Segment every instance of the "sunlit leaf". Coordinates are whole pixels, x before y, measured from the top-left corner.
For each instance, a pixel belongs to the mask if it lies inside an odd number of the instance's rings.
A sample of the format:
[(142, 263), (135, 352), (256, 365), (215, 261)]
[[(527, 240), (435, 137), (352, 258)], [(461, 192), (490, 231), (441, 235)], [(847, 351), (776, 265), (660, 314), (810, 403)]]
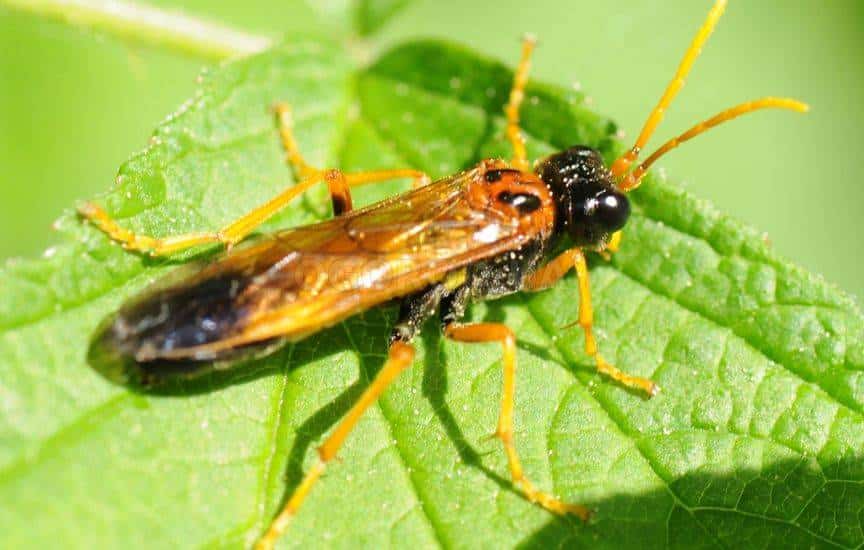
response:
[[(610, 264), (594, 257), (592, 275), (600, 344), (606, 356), (628, 372), (654, 378), (664, 390), (650, 402), (595, 374), (577, 328), (560, 329), (576, 318), (577, 282), (570, 276), (551, 290), (474, 306), (469, 317), (507, 322), (519, 336), (516, 438), (527, 471), (537, 485), (597, 511), (592, 524), (552, 516), (513, 492), (499, 443), (486, 437), (495, 429), (501, 382), (499, 347), (446, 343), (432, 322), (417, 343), (419, 358), (367, 415), (294, 521), (283, 546), (546, 547), (857, 547), (864, 543), (864, 319), (847, 295), (773, 254), (757, 233), (665, 182), (651, 177), (634, 197), (636, 208), (621, 250)], [(228, 373), (152, 395), (108, 383), (86, 363), (89, 340), (99, 322), (129, 297), (186, 257), (155, 261), (128, 254), (69, 213), (61, 223), (62, 241), (48, 258), (6, 266), (0, 273), (0, 538), (3, 547), (239, 547), (255, 541), (315, 455), (315, 448), (383, 362), (393, 308), (378, 309)], [(301, 147), (312, 163), (349, 169), (412, 166), (443, 176), (490, 154), (506, 154), (500, 113), (513, 75), (504, 66), (449, 44), (417, 41), (385, 54), (368, 70), (355, 69), (341, 47), (318, 41), (290, 42), (271, 51), (211, 70), (187, 106), (158, 126), (148, 147), (120, 167), (117, 184), (100, 201), (129, 228), (159, 235), (216, 228), (291, 183), (268, 106), (279, 99), (293, 103)], [(613, 156), (615, 125), (584, 107), (578, 93), (533, 84), (522, 113), (533, 155), (583, 142)], [(268, 223), (268, 229), (306, 222), (328, 215), (321, 189)], [(361, 190), (358, 203), (370, 202), (402, 188), (399, 184)]]

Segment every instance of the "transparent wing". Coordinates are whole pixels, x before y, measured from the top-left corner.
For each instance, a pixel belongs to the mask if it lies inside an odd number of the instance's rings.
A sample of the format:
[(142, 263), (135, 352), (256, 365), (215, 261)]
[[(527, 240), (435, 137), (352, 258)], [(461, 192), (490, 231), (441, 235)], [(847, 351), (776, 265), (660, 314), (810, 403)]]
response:
[(471, 170), (376, 204), (321, 223), (280, 231), (227, 254), (208, 265), (189, 268), (123, 308), (105, 333), (108, 341), (120, 354), (142, 362), (161, 360), (210, 360), (230, 356), (237, 348), (284, 338), (295, 340), (334, 324), (364, 309), (411, 293), (442, 279), (449, 271), (515, 248), (537, 236), (512, 217), (494, 208), (480, 207), (470, 196), (471, 183), (477, 179), (477, 170)]

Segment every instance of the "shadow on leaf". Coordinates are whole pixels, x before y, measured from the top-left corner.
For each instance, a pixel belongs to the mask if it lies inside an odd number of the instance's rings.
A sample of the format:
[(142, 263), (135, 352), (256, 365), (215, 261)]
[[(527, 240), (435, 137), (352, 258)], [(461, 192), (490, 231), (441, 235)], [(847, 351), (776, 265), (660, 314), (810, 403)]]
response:
[(749, 548), (856, 548), (864, 542), (864, 521), (860, 514), (864, 499), (864, 488), (858, 480), (833, 479), (840, 471), (861, 471), (864, 462), (820, 465), (812, 459), (800, 458), (766, 464), (763, 470), (734, 469), (722, 474), (694, 471), (666, 480), (658, 480), (659, 488), (647, 492), (619, 493), (586, 503), (597, 513), (589, 524), (582, 525), (563, 518), (554, 518), (515, 545), (519, 549), (560, 548), (718, 548), (741, 547), (743, 540)]

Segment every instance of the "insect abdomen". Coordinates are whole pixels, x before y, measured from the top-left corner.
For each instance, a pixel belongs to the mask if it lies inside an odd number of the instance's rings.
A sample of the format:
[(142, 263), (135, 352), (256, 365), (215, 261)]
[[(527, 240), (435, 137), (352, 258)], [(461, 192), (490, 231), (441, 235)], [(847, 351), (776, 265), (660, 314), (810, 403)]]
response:
[(213, 361), (233, 359), (273, 345), (273, 340), (237, 348), (214, 350), (206, 345), (222, 340), (239, 330), (247, 313), (246, 308), (237, 302), (237, 297), (243, 289), (245, 278), (231, 273), (224, 274), (187, 286), (173, 287), (153, 292), (121, 309), (98, 333), (91, 348), (91, 359), (95, 359), (105, 374), (119, 382), (135, 382), (149, 385), (163, 378), (190, 377), (213, 369)]

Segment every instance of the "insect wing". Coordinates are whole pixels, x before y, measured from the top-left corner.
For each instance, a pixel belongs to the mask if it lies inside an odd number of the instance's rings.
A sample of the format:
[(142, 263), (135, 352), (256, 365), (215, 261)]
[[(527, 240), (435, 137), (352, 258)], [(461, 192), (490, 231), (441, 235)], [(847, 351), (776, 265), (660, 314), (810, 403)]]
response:
[(121, 309), (100, 339), (118, 354), (142, 363), (157, 361), (205, 361), (232, 357), (249, 346), (267, 345), (279, 339), (297, 340), (380, 303), (415, 292), (443, 278), (450, 271), (519, 246), (536, 235), (527, 234), (515, 220), (494, 209), (479, 208), (468, 199), (470, 184), (477, 179), (476, 169), (431, 184), (328, 221), (281, 231), (232, 251), (209, 265), (192, 267)]

